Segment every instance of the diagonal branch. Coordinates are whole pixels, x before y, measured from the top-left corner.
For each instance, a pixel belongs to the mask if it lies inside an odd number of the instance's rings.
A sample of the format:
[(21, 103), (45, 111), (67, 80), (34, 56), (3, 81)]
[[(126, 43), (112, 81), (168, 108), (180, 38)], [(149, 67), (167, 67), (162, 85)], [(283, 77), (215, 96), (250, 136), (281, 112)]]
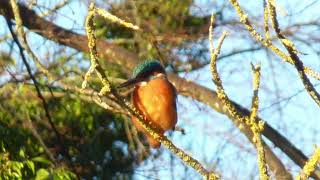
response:
[(53, 154), (51, 153), (49, 149), (46, 145), (36, 129), (33, 124), (28, 113), (26, 113), (26, 123), (27, 127), (31, 132), (34, 137), (39, 141), (39, 143), (43, 148), (45, 152), (48, 156), (51, 161), (55, 164), (56, 164), (56, 161)]
[[(249, 19), (247, 14), (242, 10), (237, 0), (230, 0), (230, 2), (236, 11), (240, 19), (240, 22), (244, 24), (247, 29), (250, 33), (253, 38), (264, 46), (272, 51), (284, 60), (289, 63), (294, 65), (294, 61), (291, 56), (288, 56), (278, 48), (271, 43), (267, 35), (267, 39), (264, 39), (256, 30), (251, 23)], [(320, 80), (320, 73), (315, 71), (309, 67), (307, 67), (305, 66), (302, 70), (307, 74), (308, 74), (318, 80)], [(267, 21), (268, 20), (265, 20), (265, 26)], [(268, 30), (269, 29), (264, 29), (267, 30), (266, 33), (268, 33)]]
[(303, 168), (302, 172), (295, 178), (298, 180), (304, 180), (308, 178), (312, 172), (316, 169), (317, 165), (320, 165), (320, 148), (316, 147), (314, 154), (312, 155), (308, 161)]
[(58, 131), (53, 121), (49, 111), (48, 105), (40, 90), (38, 82), (35, 78), (32, 73), (31, 68), (28, 62), (27, 61), (23, 51), (24, 48), (23, 48), (13, 30), (12, 26), (13, 26), (11, 21), (8, 19), (6, 19), (10, 32), (13, 38), (19, 49), (19, 52), (21, 56), (23, 62), (34, 85), (36, 89), (37, 94), (42, 103), (43, 107), (45, 111), (45, 114), (48, 120), (50, 125), (58, 140), (58, 141), (62, 148), (64, 156), (65, 155), (70, 159), (61, 135)]
[(310, 81), (305, 72), (303, 63), (298, 56), (296, 48), (294, 44), (282, 34), (277, 19), (277, 15), (275, 5), (275, 0), (268, 0), (267, 6), (269, 10), (270, 17), (272, 22), (273, 28), (275, 31), (278, 38), (286, 49), (290, 56), (296, 69), (297, 69), (299, 76), (303, 83), (305, 88), (309, 94), (318, 105), (319, 107), (320, 105), (320, 96)]

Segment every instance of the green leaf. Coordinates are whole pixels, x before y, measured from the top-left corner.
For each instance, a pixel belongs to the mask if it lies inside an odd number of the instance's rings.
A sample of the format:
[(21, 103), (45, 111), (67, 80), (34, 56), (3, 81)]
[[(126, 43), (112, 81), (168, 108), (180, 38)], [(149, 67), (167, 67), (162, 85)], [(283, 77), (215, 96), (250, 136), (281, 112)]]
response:
[(17, 172), (20, 173), (21, 169), (24, 167), (23, 163), (16, 161), (12, 161), (12, 169)]
[(23, 149), (20, 149), (19, 154), (20, 157), (24, 158), (25, 157), (25, 153)]
[(77, 179), (76, 175), (73, 173), (64, 169), (58, 169), (54, 171), (53, 180), (70, 180)]
[(39, 156), (31, 159), (32, 161), (41, 163), (46, 164), (52, 164), (51, 161), (50, 161), (47, 159), (41, 156)]
[(50, 173), (45, 169), (39, 169), (37, 172), (35, 180), (42, 180), (49, 179), (49, 177)]
[(34, 175), (35, 171), (35, 166), (33, 162), (29, 160), (28, 161), (27, 159), (26, 164), (32, 172)]
[(16, 172), (11, 172), (13, 173), (9, 175), (13, 177), (14, 177), (18, 179), (21, 178), (21, 174)]

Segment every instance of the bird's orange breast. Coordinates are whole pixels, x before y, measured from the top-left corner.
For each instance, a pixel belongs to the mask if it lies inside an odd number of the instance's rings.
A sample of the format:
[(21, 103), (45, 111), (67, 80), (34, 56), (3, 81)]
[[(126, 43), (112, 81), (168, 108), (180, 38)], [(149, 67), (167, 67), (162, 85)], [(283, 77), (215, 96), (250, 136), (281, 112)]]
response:
[[(161, 133), (163, 133), (168, 130), (174, 128), (177, 122), (176, 98), (176, 94), (175, 89), (171, 83), (167, 79), (161, 78), (156, 78), (148, 82), (143, 86), (138, 86), (134, 89), (132, 98), (134, 106), (144, 115), (147, 120), (152, 122), (157, 126)], [(161, 145), (149, 135), (137, 122), (136, 118), (133, 117), (133, 122), (137, 129), (145, 133), (148, 139), (151, 146), (156, 148)]]

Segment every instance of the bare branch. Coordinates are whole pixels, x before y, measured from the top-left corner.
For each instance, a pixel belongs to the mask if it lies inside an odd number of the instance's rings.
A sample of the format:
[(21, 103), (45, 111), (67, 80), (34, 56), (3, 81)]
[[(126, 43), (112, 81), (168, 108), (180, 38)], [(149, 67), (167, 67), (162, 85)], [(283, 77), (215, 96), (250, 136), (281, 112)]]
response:
[(66, 5), (69, 1), (70, 0), (63, 0), (63, 1), (57, 4), (52, 8), (46, 12), (45, 12), (41, 14), (40, 13), (40, 17), (45, 17), (50, 15)]
[(31, 132), (35, 138), (39, 141), (40, 145), (43, 147), (45, 152), (51, 161), (55, 164), (56, 164), (56, 161), (53, 155), (48, 148), (44, 142), (42, 138), (37, 131), (34, 126), (31, 120), (30, 121), (30, 117), (28, 113), (26, 113), (26, 121), (27, 127)]
[[(265, 164), (264, 151), (264, 147), (266, 148), (271, 158), (273, 155), (272, 151), (269, 151), (268, 147), (261, 139), (260, 133), (262, 129), (264, 123), (261, 123), (262, 126), (254, 121), (256, 119), (258, 106), (258, 98), (257, 94), (258, 92), (260, 72), (256, 73), (254, 86), (255, 88), (255, 92), (253, 100), (252, 111), (250, 117), (242, 115), (240, 111), (234, 105), (230, 100), (226, 93), (225, 93), (223, 85), (218, 73), (216, 65), (217, 57), (220, 51), (222, 43), (225, 38), (227, 34), (226, 32), (219, 38), (217, 48), (215, 49), (213, 48), (212, 29), (212, 23), (209, 29), (210, 52), (211, 58), (210, 68), (212, 76), (213, 81), (217, 87), (217, 93), (218, 97), (222, 102), (223, 106), (227, 109), (231, 117), (237, 121), (237, 124), (240, 130), (242, 129), (241, 126), (246, 125), (250, 128), (253, 138), (249, 140), (252, 141), (256, 146), (258, 151), (258, 155), (260, 174), (261, 179), (269, 179), (266, 169)], [(275, 169), (281, 169), (286, 176), (285, 179), (292, 179), (291, 176), (284, 167), (282, 163), (275, 157), (275, 161), (268, 161), (270, 167), (273, 171), (277, 177), (285, 178)], [(212, 15), (211, 23), (215, 22), (214, 21), (214, 16)]]
[[(265, 40), (255, 29), (251, 23), (247, 15), (241, 8), (237, 0), (230, 0), (230, 1), (234, 8), (237, 12), (241, 22), (243, 23), (252, 36), (254, 38), (260, 43), (264, 46), (272, 51), (280, 57), (287, 62), (291, 64), (294, 64), (294, 61), (291, 56), (288, 56), (278, 48), (272, 44), (269, 40)], [(320, 80), (320, 73), (313, 70), (309, 67), (304, 67), (303, 70), (305, 73), (310, 75), (318, 80)]]
[(316, 166), (320, 164), (320, 148), (316, 148), (315, 151), (315, 153), (310, 158), (303, 168), (302, 172), (297, 176), (296, 180), (306, 180), (310, 175), (314, 170), (315, 172)]
[(265, 153), (263, 146), (261, 134), (264, 128), (264, 122), (262, 121), (256, 121), (259, 104), (258, 91), (259, 91), (260, 79), (261, 74), (260, 73), (261, 68), (259, 64), (255, 68), (253, 64), (252, 65), (251, 63), (254, 74), (253, 83), (253, 92), (254, 90), (252, 101), (252, 105), (250, 117), (246, 122), (252, 131), (254, 135), (253, 136), (253, 141), (255, 144), (257, 150), (258, 158), (258, 162), (260, 174), (260, 179), (265, 180), (266, 180), (270, 179), (267, 172), (266, 162)]
[(298, 52), (294, 44), (282, 34), (277, 19), (277, 15), (275, 5), (275, 0), (268, 0), (268, 7), (273, 27), (277, 35), (277, 36), (283, 45), (287, 50), (293, 62), (293, 63), (299, 74), (299, 76), (303, 83), (305, 87), (305, 88), (309, 94), (318, 105), (319, 107), (320, 105), (320, 96), (306, 75), (304, 69), (305, 69), (303, 63), (298, 56)]
[[(67, 151), (62, 139), (61, 135), (58, 131), (54, 124), (49, 111), (48, 106), (45, 99), (42, 94), (37, 81), (33, 75), (31, 69), (30, 65), (29, 65), (23, 52), (23, 48), (14, 32), (12, 28), (12, 24), (10, 20), (8, 19), (6, 19), (10, 32), (19, 49), (20, 54), (23, 62), (27, 69), (29, 75), (32, 80), (37, 92), (39, 99), (41, 99), (43, 107), (45, 111), (45, 113), (50, 125), (56, 136), (59, 142), (63, 148), (63, 154), (70, 158)], [(21, 22), (21, 18), (20, 18), (18, 6), (14, 0), (10, 1), (13, 5), (13, 7), (16, 7), (16, 15), (18, 15), (14, 17), (17, 19), (20, 19), (20, 23)], [(17, 25), (17, 30), (20, 36), (24, 34), (23, 30), (21, 30), (22, 28), (21, 24), (19, 25), (21, 26)], [(28, 46), (27, 43), (28, 42), (24, 42), (24, 46)], [(23, 38), (22, 39), (23, 41), (27, 40), (24, 38)]]

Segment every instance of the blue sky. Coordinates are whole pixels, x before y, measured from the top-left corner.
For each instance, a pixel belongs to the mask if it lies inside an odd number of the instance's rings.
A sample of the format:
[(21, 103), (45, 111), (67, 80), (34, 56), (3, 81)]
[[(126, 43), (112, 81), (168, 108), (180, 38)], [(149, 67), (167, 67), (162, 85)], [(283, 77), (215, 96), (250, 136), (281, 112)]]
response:
[[(308, 94), (304, 91), (300, 92), (304, 88), (293, 66), (284, 62), (271, 53), (262, 50), (254, 53), (243, 54), (224, 59), (217, 64), (226, 92), (233, 100), (250, 109), (252, 93), (252, 75), (250, 62), (256, 63), (260, 62), (262, 69), (261, 88), (259, 93), (260, 101), (260, 107), (259, 116), (279, 131), (308, 156), (312, 154), (314, 144), (320, 145), (320, 131), (319, 124), (320, 110)], [(188, 98), (179, 96), (178, 102), (179, 120), (178, 125), (186, 130), (186, 136), (178, 132), (174, 132), (171, 138), (175, 144), (183, 149), (204, 164), (208, 168), (217, 168), (216, 171), (222, 174), (225, 179), (231, 179), (236, 175), (257, 179), (258, 170), (256, 163), (256, 154), (252, 145), (248, 141), (233, 125), (229, 119), (207, 107)], [(161, 180), (171, 176), (170, 163), (175, 165), (173, 176), (177, 179), (183, 179), (187, 168), (188, 179), (201, 179), (199, 175), (191, 169), (185, 167), (181, 161), (175, 157), (170, 161), (171, 157), (169, 150), (161, 148), (164, 153), (157, 159), (149, 159), (136, 169), (135, 179), (147, 179), (155, 176), (154, 171), (148, 171), (155, 168)], [(320, 7), (320, 1), (309, 6), (313, 0), (301, 1), (296, 0), (292, 1), (278, 0), (280, 27), (296, 22), (306, 22), (312, 19), (320, 19), (318, 11)], [(54, 22), (63, 27), (84, 34), (83, 24), (87, 11), (87, 4), (82, 1), (72, 1), (69, 5), (59, 10)], [(28, 39), (34, 51), (41, 57), (50, 55), (58, 45), (50, 41), (45, 41), (39, 36), (29, 32)], [(229, 52), (233, 49), (247, 46), (255, 41), (249, 42), (240, 38), (232, 26), (226, 28), (230, 33), (222, 47), (221, 53)], [(180, 75), (211, 89), (216, 89), (211, 80), (210, 67), (205, 67), (195, 72)], [(300, 56), (304, 63), (312, 67), (320, 73), (320, 58), (310, 48), (298, 42), (295, 42), (299, 49), (307, 54)], [(240, 0), (240, 4), (247, 10), (254, 9), (258, 11), (250, 11), (249, 15), (262, 14), (261, 2)], [(280, 157), (291, 172), (295, 175), (301, 170), (276, 147), (275, 152)], [(199, 1), (195, 2), (205, 14), (215, 10), (210, 9), (210, 1)], [(304, 32), (311, 32), (320, 35), (320, 28), (304, 28)], [(57, 3), (53, 1), (39, 1), (48, 8)], [(0, 50), (7, 50), (9, 45), (1, 42)], [(0, 28), (0, 36), (8, 33), (7, 28)], [(235, 16), (234, 10), (228, 12), (225, 16)], [(314, 49), (320, 49), (320, 43), (314, 43)], [(299, 12), (307, 6), (309, 10), (302, 13)], [(4, 20), (1, 16), (0, 24), (5, 24)], [(287, 14), (298, 14), (291, 18)], [(313, 84), (320, 83), (311, 78)], [(65, 48), (66, 53), (74, 50)], [(274, 102), (281, 102), (274, 106)], [(216, 30), (221, 33), (221, 28)], [(319, 93), (320, 88), (316, 87)], [(17, 54), (13, 55), (18, 58)], [(285, 100), (292, 96), (289, 100)]]

